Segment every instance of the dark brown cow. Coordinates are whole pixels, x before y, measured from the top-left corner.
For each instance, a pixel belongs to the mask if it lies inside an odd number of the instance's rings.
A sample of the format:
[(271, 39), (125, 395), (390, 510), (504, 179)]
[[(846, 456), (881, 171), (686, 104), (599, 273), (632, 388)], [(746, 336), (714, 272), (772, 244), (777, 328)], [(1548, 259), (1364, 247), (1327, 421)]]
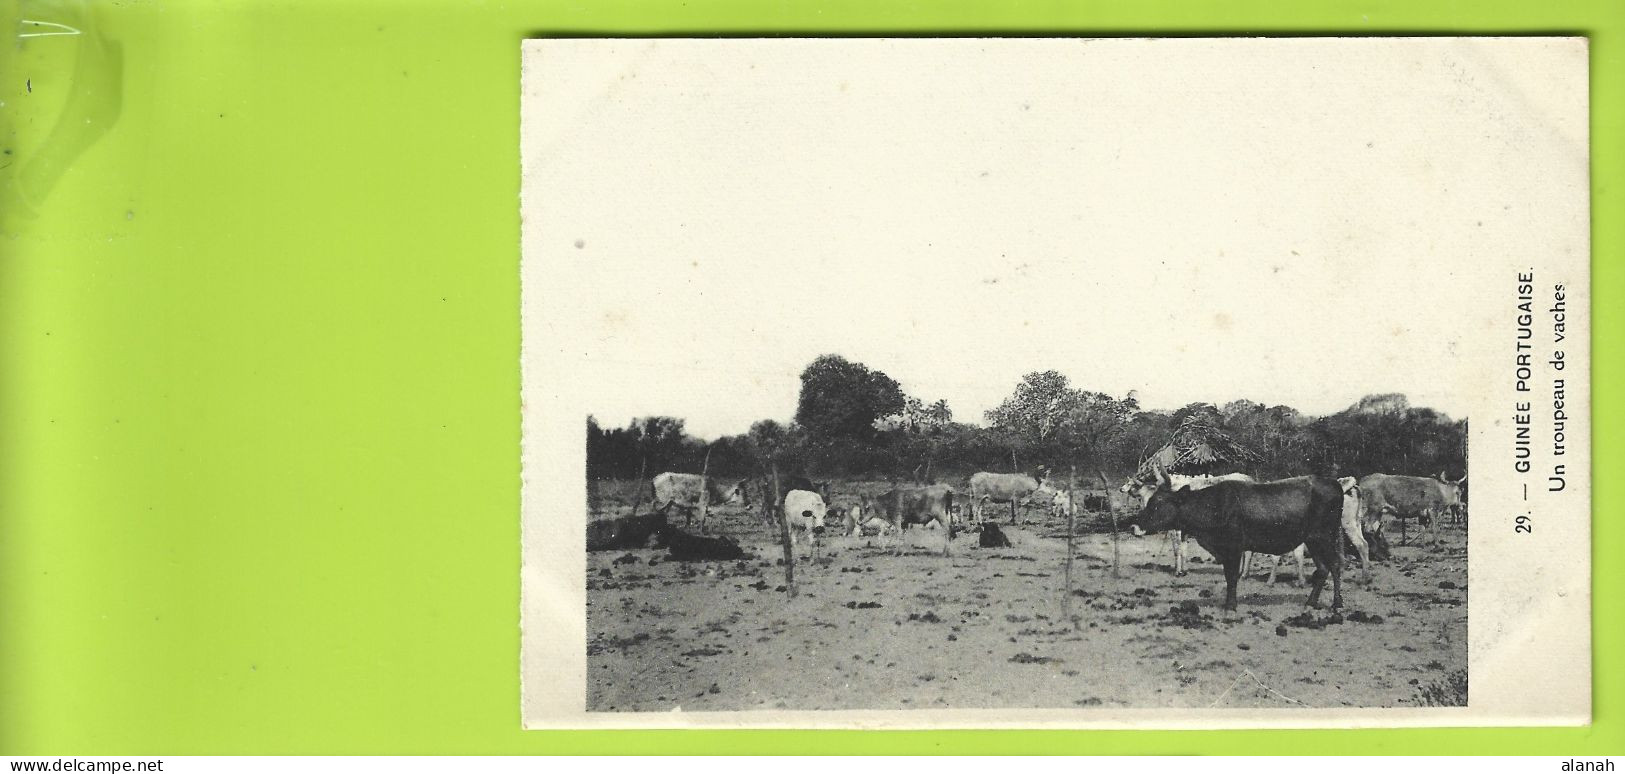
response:
[(815, 482), (804, 476), (790, 476), (780, 480), (780, 491), (785, 494), (792, 490), (800, 490), (816, 493), (827, 502), (830, 498), (830, 482)]
[(646, 547), (652, 537), (664, 533), (668, 528), (666, 514), (657, 512), (623, 517), (609, 518), (588, 522), (586, 532), (588, 552), (611, 550), (640, 549)]
[(1280, 555), (1303, 543), (1317, 568), (1312, 575), (1308, 606), (1316, 607), (1328, 574), (1333, 579), (1333, 609), (1341, 608), (1341, 529), (1343, 490), (1336, 480), (1318, 477), (1300, 477), (1265, 483), (1226, 481), (1200, 490), (1173, 490), (1162, 480), (1138, 518), (1138, 524), (1147, 531), (1183, 530), (1223, 564), (1226, 578), (1225, 608), (1234, 610), (1243, 554), (1248, 551)]
[[(1121, 492), (1139, 499), (1143, 508), (1159, 485), (1159, 481), (1166, 481), (1171, 488), (1197, 490), (1206, 488), (1222, 481), (1254, 482), (1253, 477), (1240, 473), (1233, 473), (1221, 475), (1192, 475), (1168, 474), (1159, 467), (1153, 467), (1151, 478), (1131, 478), (1120, 488)], [(1171, 544), (1174, 562), (1173, 567), (1175, 575), (1181, 577), (1186, 576), (1187, 560), (1184, 542), (1185, 536), (1178, 530), (1169, 530), (1168, 534)], [(1138, 535), (1143, 533), (1143, 527), (1131, 523), (1130, 528)]]
[(675, 527), (670, 527), (661, 534), (662, 543), (668, 550), (669, 559), (682, 562), (701, 561), (719, 561), (743, 559), (749, 556), (734, 539), (723, 536), (711, 537), (692, 535)]

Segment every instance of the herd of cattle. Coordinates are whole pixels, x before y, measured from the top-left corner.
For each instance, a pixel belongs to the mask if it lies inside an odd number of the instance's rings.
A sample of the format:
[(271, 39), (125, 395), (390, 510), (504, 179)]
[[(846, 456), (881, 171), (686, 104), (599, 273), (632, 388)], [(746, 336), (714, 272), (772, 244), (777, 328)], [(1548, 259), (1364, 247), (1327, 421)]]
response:
[[(1303, 476), (1261, 483), (1246, 475), (1179, 476), (1152, 467), (1148, 475), (1131, 478), (1118, 489), (1139, 512), (1128, 524), (1136, 534), (1167, 532), (1173, 546), (1175, 574), (1186, 574), (1185, 538), (1191, 537), (1223, 566), (1226, 582), (1225, 608), (1236, 608), (1236, 589), (1254, 554), (1296, 559), (1301, 579), (1306, 555), (1316, 568), (1310, 579), (1309, 606), (1317, 607), (1326, 579), (1332, 579), (1332, 609), (1342, 607), (1341, 582), (1345, 538), (1369, 579), (1370, 542), (1382, 541), (1384, 517), (1431, 526), (1436, 537), (1441, 521), (1464, 518), (1462, 490), (1466, 478), (1400, 476), (1375, 473), (1357, 479)], [(946, 484), (895, 486), (878, 495), (832, 496), (829, 485), (791, 476), (774, 484), (749, 478), (730, 485), (694, 474), (664, 472), (653, 479), (649, 514), (589, 524), (588, 549), (620, 547), (657, 533), (690, 549), (698, 539), (666, 525), (666, 513), (678, 508), (691, 523), (712, 506), (750, 506), (754, 493), (763, 522), (778, 529), (782, 513), (792, 547), (801, 540), (820, 541), (830, 525), (855, 538), (869, 530), (901, 536), (908, 527), (934, 525), (943, 532), (946, 554), (964, 510), (985, 541), (1001, 532), (984, 514), (989, 503), (1009, 506), (1012, 524), (1018, 519), (1018, 507), (1039, 506), (1059, 515), (1073, 507), (1069, 490), (1054, 487), (1041, 470), (1037, 475), (980, 472), (971, 476), (963, 490)], [(1102, 493), (1082, 494), (1076, 505), (1087, 510), (1107, 510), (1112, 506)], [(713, 539), (725, 549), (732, 541)]]

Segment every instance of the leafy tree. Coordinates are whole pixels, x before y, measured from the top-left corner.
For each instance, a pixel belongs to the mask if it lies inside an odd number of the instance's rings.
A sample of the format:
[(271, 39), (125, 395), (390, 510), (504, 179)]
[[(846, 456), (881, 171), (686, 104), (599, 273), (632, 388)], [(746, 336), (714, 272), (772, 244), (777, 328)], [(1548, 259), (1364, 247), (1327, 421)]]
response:
[(1122, 431), (1113, 442), (1107, 464), (1117, 473), (1133, 473), (1138, 467), (1140, 462), (1167, 442), (1171, 436), (1174, 426), (1167, 411), (1140, 411), (1135, 413), (1126, 421)]
[(747, 437), (753, 450), (759, 455), (765, 457), (774, 454), (787, 443), (790, 434), (789, 429), (773, 419), (763, 419), (753, 423), (749, 429)]
[(801, 374), (801, 387), (795, 421), (817, 440), (839, 439), (872, 440), (876, 435), (875, 421), (903, 413), (906, 407), (905, 396), (897, 382), (884, 373), (836, 355), (824, 355), (815, 359)]
[(1000, 406), (985, 413), (993, 428), (1010, 436), (1019, 450), (1025, 452), (1030, 460), (1054, 464), (1081, 463), (1088, 467), (1097, 467), (1109, 459), (1108, 453), (1124, 430), (1127, 422), (1138, 410), (1137, 397), (1117, 399), (1107, 394), (1072, 388), (1066, 376), (1054, 371), (1028, 373)]
[(1402, 414), (1412, 409), (1406, 395), (1395, 393), (1369, 395), (1361, 398), (1357, 403), (1346, 410), (1347, 413), (1368, 415), (1379, 414)]
[(1079, 464), (1088, 469), (1100, 468), (1110, 459), (1109, 452), (1126, 431), (1129, 419), (1137, 413), (1137, 399), (1130, 397), (1120, 400), (1104, 393), (1079, 391), (1068, 407), (1062, 418), (1056, 434), (1059, 458), (1053, 461)]
[(1339, 475), (1362, 475), (1374, 472), (1413, 475), (1432, 475), (1445, 470), (1457, 475), (1466, 468), (1464, 449), (1466, 426), (1431, 409), (1410, 407), (1408, 400), (1401, 394), (1369, 395), (1342, 412), (1315, 420), (1306, 429), (1309, 464), (1315, 472)]
[(1031, 445), (1042, 445), (1053, 438), (1065, 415), (1079, 402), (1080, 392), (1071, 388), (1067, 377), (1053, 370), (1026, 374), (1017, 385), (1013, 393), (994, 409), (985, 412), (984, 417), (994, 429), (1007, 432)]
[(1226, 404), (1220, 409), (1223, 419), (1223, 430), (1244, 447), (1259, 452), (1265, 460), (1258, 468), (1246, 471), (1265, 478), (1280, 478), (1309, 472), (1310, 468), (1303, 443), (1305, 419), (1296, 410), (1286, 406), (1267, 407), (1260, 403), (1248, 400), (1237, 400)]
[(907, 395), (899, 424), (901, 428), (913, 433), (931, 433), (939, 431), (952, 422), (953, 415), (945, 400), (939, 400), (931, 404), (925, 404), (921, 399)]

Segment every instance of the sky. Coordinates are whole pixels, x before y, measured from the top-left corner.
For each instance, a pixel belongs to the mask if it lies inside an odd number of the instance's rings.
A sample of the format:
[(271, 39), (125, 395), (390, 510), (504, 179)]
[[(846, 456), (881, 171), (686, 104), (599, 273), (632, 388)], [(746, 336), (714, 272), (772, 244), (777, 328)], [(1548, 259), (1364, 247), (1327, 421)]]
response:
[(526, 345), (546, 360), (556, 397), (613, 425), (651, 414), (679, 416), (701, 438), (745, 431), (758, 418), (791, 419), (805, 364), (831, 352), (886, 372), (923, 400), (946, 399), (960, 421), (980, 421), (1029, 371), (1060, 370), (1079, 387), (1120, 396), (1134, 390), (1147, 409), (1245, 398), (1324, 415), (1372, 393), (1399, 392), (1459, 419), (1501, 354), (1487, 339), (1508, 329), (1508, 278), (1476, 269), (1544, 248), (1539, 230), (1573, 227), (1534, 205), (1527, 146), (1547, 148), (1542, 164), (1585, 166), (1585, 126), (1517, 119), (1575, 96), (1464, 42), (1329, 41), (1042, 41), (621, 41), (551, 41), (526, 61), (525, 176)]

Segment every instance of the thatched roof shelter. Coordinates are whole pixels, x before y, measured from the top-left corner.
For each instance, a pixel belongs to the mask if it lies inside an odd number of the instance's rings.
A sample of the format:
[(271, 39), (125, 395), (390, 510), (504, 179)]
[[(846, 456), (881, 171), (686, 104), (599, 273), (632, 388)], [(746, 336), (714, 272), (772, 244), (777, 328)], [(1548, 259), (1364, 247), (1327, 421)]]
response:
[(1230, 472), (1246, 472), (1265, 461), (1261, 455), (1242, 445), (1217, 428), (1203, 422), (1191, 416), (1175, 429), (1169, 442), (1142, 461), (1136, 473), (1136, 478), (1151, 478), (1155, 467), (1161, 467), (1165, 472), (1186, 475), (1219, 474)]

